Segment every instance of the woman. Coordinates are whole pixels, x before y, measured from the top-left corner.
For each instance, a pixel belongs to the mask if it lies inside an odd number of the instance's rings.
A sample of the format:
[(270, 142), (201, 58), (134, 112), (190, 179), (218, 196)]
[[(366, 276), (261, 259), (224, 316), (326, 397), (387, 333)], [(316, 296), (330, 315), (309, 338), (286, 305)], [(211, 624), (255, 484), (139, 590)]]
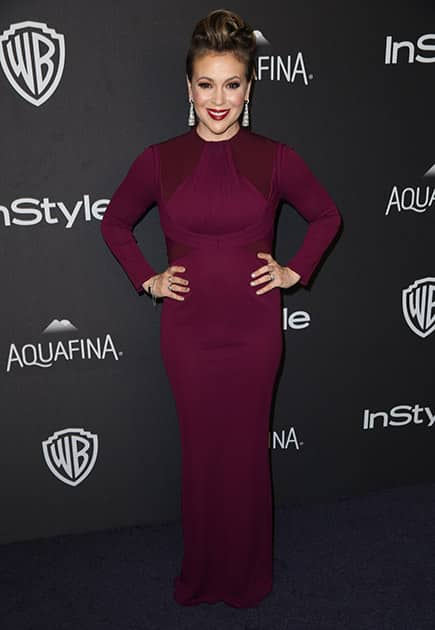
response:
[[(174, 599), (185, 605), (223, 601), (234, 607), (256, 606), (272, 589), (272, 502), (268, 439), (271, 398), (282, 352), (281, 289), (307, 282), (338, 229), (342, 218), (330, 196), (291, 147), (248, 130), (248, 101), (254, 73), (256, 42), (252, 29), (235, 13), (217, 9), (199, 22), (194, 30), (186, 62), (190, 131), (146, 147), (133, 163), (108, 206), (101, 226), (103, 237), (138, 292), (147, 291), (153, 299), (162, 298), (160, 334), (162, 358), (175, 399), (182, 449), (182, 516), (184, 552), (180, 574), (174, 578)], [(272, 256), (275, 210), (281, 198), (291, 203), (310, 223), (302, 246), (286, 264), (280, 265)], [(159, 208), (159, 215), (166, 242), (169, 267), (158, 274), (140, 251), (132, 232), (134, 224), (156, 202)]]

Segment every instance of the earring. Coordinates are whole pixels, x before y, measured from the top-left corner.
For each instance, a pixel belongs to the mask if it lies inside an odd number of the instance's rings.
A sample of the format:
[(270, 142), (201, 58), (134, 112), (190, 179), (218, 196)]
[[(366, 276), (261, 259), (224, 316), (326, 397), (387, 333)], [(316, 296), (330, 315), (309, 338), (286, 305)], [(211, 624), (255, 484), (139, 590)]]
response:
[(245, 105), (243, 113), (242, 124), (242, 126), (246, 127), (249, 126), (249, 116), (248, 105), (249, 99), (248, 99), (246, 100), (245, 101)]
[(190, 126), (194, 126), (195, 124), (195, 114), (194, 110), (193, 101), (192, 99), (188, 99), (190, 100), (190, 107), (188, 119), (188, 125)]

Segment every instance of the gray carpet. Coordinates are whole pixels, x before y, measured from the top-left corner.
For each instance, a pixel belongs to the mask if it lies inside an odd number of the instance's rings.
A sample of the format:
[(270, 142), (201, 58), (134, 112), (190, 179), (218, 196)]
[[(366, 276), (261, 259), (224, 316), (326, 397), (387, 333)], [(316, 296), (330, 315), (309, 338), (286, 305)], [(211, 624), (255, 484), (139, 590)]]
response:
[(1, 579), (0, 626), (1, 630), (264, 630), (435, 630), (435, 485), (415, 485), (365, 495), (277, 509), (275, 513), (274, 589), (257, 608), (235, 609), (222, 603), (183, 607), (172, 600), (172, 582), (181, 561), (182, 535), (180, 522), (151, 526), (135, 527), (78, 535), (65, 536), (0, 546)]

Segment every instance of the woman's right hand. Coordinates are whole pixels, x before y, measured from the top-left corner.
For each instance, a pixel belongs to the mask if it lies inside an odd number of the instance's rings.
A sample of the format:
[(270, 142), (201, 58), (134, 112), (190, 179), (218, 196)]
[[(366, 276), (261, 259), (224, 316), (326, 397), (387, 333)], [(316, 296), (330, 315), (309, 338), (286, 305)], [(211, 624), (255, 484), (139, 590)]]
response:
[(184, 278), (174, 275), (177, 272), (183, 272), (187, 269), (183, 266), (171, 265), (163, 272), (147, 279), (142, 285), (145, 291), (149, 294), (151, 286), (154, 295), (159, 298), (168, 297), (179, 301), (184, 300), (183, 296), (176, 294), (180, 291), (185, 293), (191, 289), (187, 286), (189, 282), (186, 278)]

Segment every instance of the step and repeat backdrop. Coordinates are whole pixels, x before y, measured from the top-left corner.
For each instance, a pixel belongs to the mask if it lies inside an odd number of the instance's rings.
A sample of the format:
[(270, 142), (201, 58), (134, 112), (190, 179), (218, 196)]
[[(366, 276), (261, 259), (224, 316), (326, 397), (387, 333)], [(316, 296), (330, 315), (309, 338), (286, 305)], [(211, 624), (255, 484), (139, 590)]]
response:
[[(138, 295), (101, 238), (100, 227), (108, 202), (136, 156), (147, 146), (188, 131), (188, 100), (183, 62), (195, 23), (216, 6), (196, 2), (80, 1), (70, 3), (47, 0), (15, 2), (3, 0), (0, 6), (1, 183), (0, 187), (1, 297), (0, 365), (2, 458), (0, 542), (4, 542), (180, 518), (180, 440), (175, 406), (159, 353), (160, 302), (156, 307), (147, 295)], [(435, 344), (435, 123), (435, 6), (428, 2), (387, 2), (369, 6), (343, 0), (262, 4), (256, 0), (225, 7), (240, 13), (257, 32), (257, 80), (251, 95), (251, 130), (293, 146), (332, 195), (343, 216), (343, 227), (308, 286), (282, 291), (282, 324), (285, 348), (271, 415), (270, 446), (275, 505), (356, 495), (390, 487), (434, 481), (435, 386), (433, 363)], [(291, 205), (277, 207), (275, 258), (283, 265), (301, 244), (308, 225)], [(159, 224), (159, 209), (155, 205), (135, 228), (135, 236), (149, 263), (163, 271), (167, 266), (165, 242)]]

